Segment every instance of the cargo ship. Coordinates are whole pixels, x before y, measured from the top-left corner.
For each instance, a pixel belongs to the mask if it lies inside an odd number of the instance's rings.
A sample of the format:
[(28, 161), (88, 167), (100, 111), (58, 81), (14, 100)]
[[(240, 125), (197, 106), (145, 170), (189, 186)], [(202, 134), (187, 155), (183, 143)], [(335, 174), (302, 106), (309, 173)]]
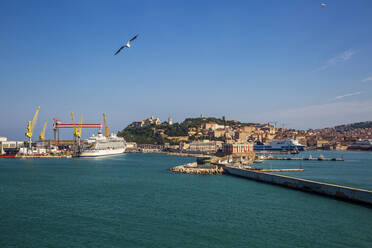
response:
[(103, 156), (116, 155), (124, 153), (126, 148), (126, 143), (123, 137), (117, 137), (117, 134), (111, 134), (108, 138), (100, 132), (96, 135), (92, 135), (89, 139), (85, 140), (81, 149), (78, 155), (80, 157), (99, 157)]

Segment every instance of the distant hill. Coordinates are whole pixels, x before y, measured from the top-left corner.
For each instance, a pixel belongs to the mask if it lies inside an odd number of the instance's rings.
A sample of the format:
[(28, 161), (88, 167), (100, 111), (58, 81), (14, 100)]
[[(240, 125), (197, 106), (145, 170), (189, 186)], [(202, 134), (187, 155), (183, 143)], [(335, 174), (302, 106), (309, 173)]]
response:
[(202, 124), (207, 123), (214, 122), (220, 125), (225, 125), (234, 127), (239, 126), (243, 126), (252, 125), (255, 123), (243, 123), (238, 121), (232, 120), (225, 120), (221, 118), (209, 117), (199, 117), (197, 118), (186, 118), (183, 122), (170, 125), (166, 122), (164, 122), (159, 125), (154, 125), (156, 124), (140, 127), (133, 127), (131, 124), (117, 134), (119, 135), (117, 136), (124, 137), (126, 141), (131, 142), (135, 142), (141, 144), (156, 144), (173, 143), (172, 141), (161, 135), (159, 135), (160, 131), (167, 136), (171, 136), (175, 137), (180, 136), (188, 136), (189, 129), (194, 128), (200, 128)]
[(346, 130), (350, 130), (360, 128), (372, 128), (372, 121), (367, 121), (363, 122), (359, 122), (350, 124), (347, 124), (336, 126), (335, 127), (336, 130), (340, 130), (341, 131)]

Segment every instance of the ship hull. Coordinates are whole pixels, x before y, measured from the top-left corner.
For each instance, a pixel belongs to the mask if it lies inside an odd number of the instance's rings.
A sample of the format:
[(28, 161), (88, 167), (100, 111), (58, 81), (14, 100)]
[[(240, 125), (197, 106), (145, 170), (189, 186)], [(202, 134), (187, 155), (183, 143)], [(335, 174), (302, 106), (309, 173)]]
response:
[(372, 151), (372, 146), (368, 147), (364, 146), (353, 146), (346, 148), (349, 150), (359, 150), (368, 151)]
[(0, 155), (0, 158), (15, 158), (16, 155), (14, 154), (10, 154), (12, 155)]
[(79, 154), (79, 157), (98, 157), (109, 156), (122, 154), (125, 152), (125, 148), (120, 148), (122, 149), (117, 149), (99, 150), (94, 150), (84, 151)]
[(263, 146), (254, 146), (254, 151), (291, 151), (293, 150), (304, 151), (304, 146), (299, 146), (281, 147), (277, 147)]

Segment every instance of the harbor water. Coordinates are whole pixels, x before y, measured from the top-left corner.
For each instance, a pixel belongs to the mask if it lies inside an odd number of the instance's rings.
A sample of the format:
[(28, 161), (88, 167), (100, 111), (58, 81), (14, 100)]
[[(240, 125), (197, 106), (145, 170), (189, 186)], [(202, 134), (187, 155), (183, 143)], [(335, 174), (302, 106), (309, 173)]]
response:
[(267, 160), (261, 164), (255, 164), (255, 167), (261, 167), (266, 169), (273, 168), (277, 169), (288, 168), (292, 169), (301, 167), (305, 170), (302, 172), (282, 172), (278, 173), (276, 172), (273, 174), (278, 174), (296, 177), (334, 184), (364, 189), (368, 190), (372, 190), (372, 152), (354, 151), (307, 151), (294, 155), (274, 154), (275, 156), (282, 157), (303, 157), (307, 158), (310, 156), (313, 158), (318, 158), (322, 156), (326, 158), (344, 158), (346, 161), (317, 161), (301, 160), (303, 161), (295, 160)]
[[(195, 161), (195, 158), (171, 156), (163, 154), (125, 154), (119, 156), (91, 159), (0, 159), (0, 247), (372, 247), (372, 209), (364, 206), (236, 177), (225, 175), (197, 175), (172, 173), (167, 170), (171, 167)], [(372, 153), (350, 152), (321, 152), (326, 157), (336, 157), (344, 154), (345, 162), (323, 161), (302, 161), (305, 172), (287, 173), (289, 175), (368, 189), (372, 189)], [(281, 168), (298, 168), (300, 161), (266, 161), (258, 166)], [(304, 157), (309, 154), (301, 153)]]

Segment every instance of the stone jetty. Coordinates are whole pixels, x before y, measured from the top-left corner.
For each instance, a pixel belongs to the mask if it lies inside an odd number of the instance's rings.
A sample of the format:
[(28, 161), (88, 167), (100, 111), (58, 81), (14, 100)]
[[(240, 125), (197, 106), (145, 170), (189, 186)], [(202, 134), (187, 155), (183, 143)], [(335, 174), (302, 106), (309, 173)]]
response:
[(224, 171), (222, 167), (214, 166), (216, 165), (210, 166), (198, 166), (197, 162), (192, 162), (194, 163), (190, 163), (183, 165), (176, 166), (170, 169), (171, 172), (183, 173), (188, 174), (213, 174), (223, 174)]

